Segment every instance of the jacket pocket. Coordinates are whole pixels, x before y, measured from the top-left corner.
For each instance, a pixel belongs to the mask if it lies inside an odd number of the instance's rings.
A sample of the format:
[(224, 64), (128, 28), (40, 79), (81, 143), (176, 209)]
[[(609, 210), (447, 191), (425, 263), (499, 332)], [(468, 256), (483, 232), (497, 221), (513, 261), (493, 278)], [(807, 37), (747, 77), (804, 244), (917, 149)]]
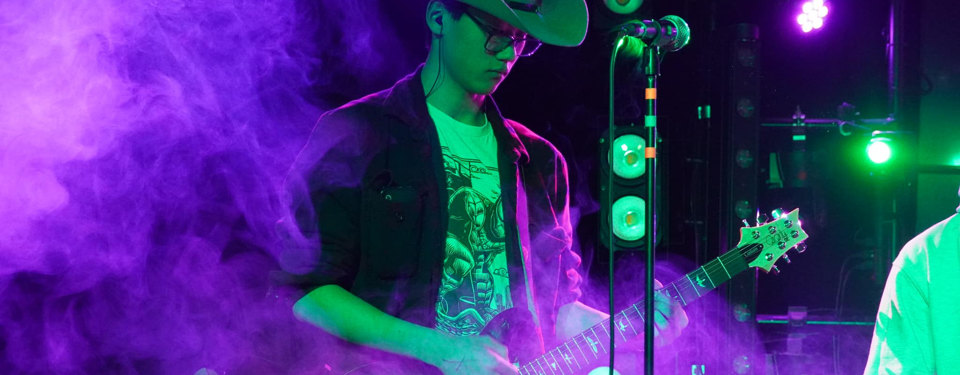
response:
[(372, 271), (380, 278), (389, 279), (410, 277), (414, 275), (419, 264), (421, 251), (422, 213), (424, 204), (418, 188), (412, 185), (388, 185), (368, 190), (367, 206), (364, 215), (364, 235), (362, 239), (364, 251), (362, 262), (367, 263)]

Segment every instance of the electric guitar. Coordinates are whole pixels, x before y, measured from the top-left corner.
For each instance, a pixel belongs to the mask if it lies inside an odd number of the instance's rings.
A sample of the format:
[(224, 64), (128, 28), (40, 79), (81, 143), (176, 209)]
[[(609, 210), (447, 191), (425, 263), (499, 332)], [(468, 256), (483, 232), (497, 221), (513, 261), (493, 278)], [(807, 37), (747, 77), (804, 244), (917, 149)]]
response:
[[(510, 360), (518, 365), (520, 375), (552, 375), (583, 374), (595, 369), (598, 364), (609, 358), (610, 328), (610, 319), (614, 320), (616, 329), (612, 332), (618, 344), (642, 336), (644, 323), (643, 301), (639, 301), (546, 352), (541, 352), (528, 342), (534, 331), (533, 318), (530, 312), (524, 308), (514, 308), (503, 311), (484, 326), (483, 333), (496, 339), (508, 348)], [(802, 242), (809, 237), (801, 227), (798, 208), (769, 222), (740, 229), (740, 241), (735, 248), (658, 290), (658, 293), (665, 293), (682, 306), (686, 306), (736, 275), (752, 267), (758, 268), (768, 272), (776, 268), (775, 264), (779, 259), (784, 258), (787, 251), (795, 247), (798, 252), (806, 250)], [(431, 366), (432, 371), (422, 368), (413, 373), (439, 373)]]

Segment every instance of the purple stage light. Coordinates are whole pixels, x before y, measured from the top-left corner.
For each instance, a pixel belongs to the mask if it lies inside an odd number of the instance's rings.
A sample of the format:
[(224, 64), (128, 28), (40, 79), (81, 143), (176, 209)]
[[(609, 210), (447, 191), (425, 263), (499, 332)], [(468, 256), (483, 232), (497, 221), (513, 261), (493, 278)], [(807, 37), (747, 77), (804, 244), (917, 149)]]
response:
[(797, 22), (805, 33), (808, 33), (812, 31), (823, 27), (825, 18), (829, 11), (827, 6), (824, 0), (810, 0), (802, 4), (802, 13), (797, 16)]

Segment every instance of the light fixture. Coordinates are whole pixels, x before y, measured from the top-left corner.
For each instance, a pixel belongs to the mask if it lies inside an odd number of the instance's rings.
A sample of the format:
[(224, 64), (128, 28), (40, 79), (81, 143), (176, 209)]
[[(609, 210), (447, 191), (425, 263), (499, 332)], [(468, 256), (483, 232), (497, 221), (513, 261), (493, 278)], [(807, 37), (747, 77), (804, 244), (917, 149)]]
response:
[(814, 30), (822, 28), (824, 24), (825, 18), (829, 12), (829, 10), (824, 0), (810, 0), (802, 4), (801, 8), (802, 12), (796, 18), (797, 22), (805, 33), (808, 33)]
[(892, 142), (890, 138), (882, 136), (873, 136), (867, 144), (866, 151), (869, 159), (875, 164), (884, 164), (891, 160), (893, 154), (893, 150), (891, 146)]

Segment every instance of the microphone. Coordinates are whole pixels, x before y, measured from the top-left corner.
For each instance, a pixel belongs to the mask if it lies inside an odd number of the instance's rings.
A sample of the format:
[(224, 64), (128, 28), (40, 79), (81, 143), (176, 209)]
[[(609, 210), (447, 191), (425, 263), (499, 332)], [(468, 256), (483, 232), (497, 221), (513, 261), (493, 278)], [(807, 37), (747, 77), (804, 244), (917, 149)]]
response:
[(662, 17), (660, 20), (638, 20), (628, 22), (620, 26), (620, 31), (625, 35), (635, 37), (655, 46), (661, 47), (667, 52), (674, 52), (680, 50), (688, 44), (690, 39), (690, 32), (688, 24), (680, 17), (672, 15)]

